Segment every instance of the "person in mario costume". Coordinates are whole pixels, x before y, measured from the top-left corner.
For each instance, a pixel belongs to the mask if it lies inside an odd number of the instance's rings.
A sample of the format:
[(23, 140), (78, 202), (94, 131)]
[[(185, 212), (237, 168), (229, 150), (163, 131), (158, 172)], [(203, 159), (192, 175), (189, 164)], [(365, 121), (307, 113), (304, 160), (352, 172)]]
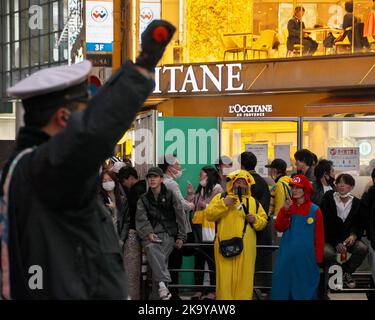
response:
[(285, 202), (284, 206), (280, 211), (275, 222), (275, 229), (283, 234), (273, 274), (271, 296), (272, 300), (312, 300), (317, 298), (317, 291), (319, 283), (320, 274), (318, 264), (323, 263), (324, 251), (324, 232), (323, 217), (320, 208), (311, 202), (312, 185), (308, 179), (303, 175), (298, 175), (294, 176), (290, 184), (292, 191), (292, 199)]

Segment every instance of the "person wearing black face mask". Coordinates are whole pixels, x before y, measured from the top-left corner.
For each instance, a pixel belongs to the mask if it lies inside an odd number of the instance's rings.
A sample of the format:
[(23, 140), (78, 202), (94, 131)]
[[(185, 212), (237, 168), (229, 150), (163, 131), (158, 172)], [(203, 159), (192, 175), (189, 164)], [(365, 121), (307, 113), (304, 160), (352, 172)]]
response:
[(316, 179), (313, 183), (313, 191), (311, 199), (313, 203), (317, 204), (319, 207), (321, 203), (323, 198), (323, 197), (326, 192), (331, 190), (335, 191), (336, 189), (334, 183), (335, 179), (334, 174), (333, 162), (325, 159), (321, 159), (315, 168), (314, 173)]

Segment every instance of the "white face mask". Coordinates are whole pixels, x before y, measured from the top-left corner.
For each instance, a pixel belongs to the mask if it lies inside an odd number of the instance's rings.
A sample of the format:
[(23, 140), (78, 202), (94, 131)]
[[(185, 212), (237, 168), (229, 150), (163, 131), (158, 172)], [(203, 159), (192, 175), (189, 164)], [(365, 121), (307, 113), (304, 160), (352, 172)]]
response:
[(182, 175), (182, 171), (176, 171), (178, 172), (174, 175), (175, 179), (179, 179)]
[(109, 191), (113, 191), (115, 187), (115, 182), (113, 181), (106, 181), (108, 182), (103, 182), (102, 185), (103, 189), (109, 192)]
[(170, 170), (170, 172), (173, 178), (175, 179), (179, 179), (182, 175), (182, 170), (178, 170), (171, 167)]
[(203, 187), (206, 187), (207, 185), (207, 180), (205, 179), (200, 181), (200, 185)]
[(351, 194), (351, 192), (349, 192), (345, 194), (340, 194), (338, 195), (342, 198), (346, 198), (350, 196)]

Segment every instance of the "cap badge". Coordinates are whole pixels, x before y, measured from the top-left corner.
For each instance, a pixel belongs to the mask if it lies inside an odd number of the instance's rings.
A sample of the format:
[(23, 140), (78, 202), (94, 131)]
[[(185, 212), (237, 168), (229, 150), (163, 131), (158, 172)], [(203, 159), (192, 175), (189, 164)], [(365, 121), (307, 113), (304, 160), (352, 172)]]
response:
[(292, 183), (300, 183), (301, 181), (300, 177), (294, 177), (292, 181), (294, 182)]

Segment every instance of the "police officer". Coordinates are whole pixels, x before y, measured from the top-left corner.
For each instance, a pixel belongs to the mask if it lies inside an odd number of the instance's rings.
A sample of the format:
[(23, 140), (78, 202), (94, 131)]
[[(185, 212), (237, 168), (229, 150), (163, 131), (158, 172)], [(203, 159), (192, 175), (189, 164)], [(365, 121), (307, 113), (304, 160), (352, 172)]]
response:
[(120, 246), (109, 217), (97, 199), (99, 180), (98, 175), (100, 164), (111, 155), (116, 143), (130, 126), (140, 108), (153, 89), (154, 69), (176, 30), (172, 25), (162, 20), (156, 20), (151, 23), (142, 35), (142, 51), (134, 64), (128, 61), (114, 74), (91, 100), (87, 99), (87, 78), (92, 66), (86, 61), (76, 65), (53, 68), (35, 73), (8, 90), (9, 94), (22, 100), (25, 111), (25, 126), (20, 129), (15, 150), (5, 168), (2, 176), (0, 194), (3, 200), (0, 211), (1, 261), (1, 294), (4, 299), (127, 299), (125, 274)]

